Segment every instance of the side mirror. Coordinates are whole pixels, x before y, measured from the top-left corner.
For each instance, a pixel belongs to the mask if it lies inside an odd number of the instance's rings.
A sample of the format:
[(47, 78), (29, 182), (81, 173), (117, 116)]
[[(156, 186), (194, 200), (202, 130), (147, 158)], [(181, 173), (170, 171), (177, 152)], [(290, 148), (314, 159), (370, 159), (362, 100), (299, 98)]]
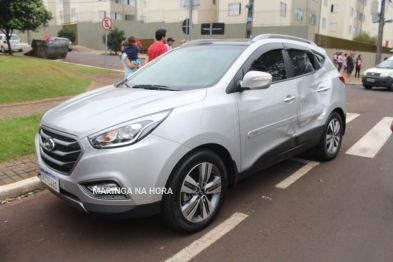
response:
[(246, 73), (243, 79), (244, 80), (240, 82), (240, 86), (241, 90), (245, 90), (250, 89), (252, 90), (265, 89), (269, 88), (271, 84), (273, 78), (271, 74), (265, 72), (255, 71), (251, 71)]

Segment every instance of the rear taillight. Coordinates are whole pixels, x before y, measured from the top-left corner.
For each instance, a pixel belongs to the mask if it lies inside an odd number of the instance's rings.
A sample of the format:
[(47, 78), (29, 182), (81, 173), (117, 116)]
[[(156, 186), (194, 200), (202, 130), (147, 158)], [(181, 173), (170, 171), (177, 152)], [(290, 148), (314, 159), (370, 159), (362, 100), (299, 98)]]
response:
[(340, 80), (345, 84), (345, 78), (342, 76), (340, 76), (339, 79)]
[(6, 44), (7, 43), (4, 39), (3, 43)]

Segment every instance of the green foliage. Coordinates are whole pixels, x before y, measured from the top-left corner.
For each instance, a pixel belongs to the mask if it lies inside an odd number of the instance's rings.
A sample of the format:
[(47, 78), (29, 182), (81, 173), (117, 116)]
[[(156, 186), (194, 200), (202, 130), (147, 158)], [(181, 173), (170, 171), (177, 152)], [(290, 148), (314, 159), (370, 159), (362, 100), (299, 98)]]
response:
[(67, 38), (72, 42), (74, 42), (76, 38), (76, 35), (74, 31), (68, 28), (65, 28), (61, 29), (58, 33), (58, 37), (62, 37)]
[(377, 41), (376, 37), (372, 36), (369, 35), (369, 33), (363, 32), (353, 38), (354, 41), (361, 42), (369, 44), (376, 45), (376, 41)]
[(51, 12), (48, 11), (44, 5), (42, 0), (0, 0), (0, 30), (7, 36), (7, 40), (9, 48), (9, 53), (12, 54), (9, 42), (9, 38), (12, 34), (14, 30), (18, 30), (23, 32), (27, 30), (36, 31), (42, 26), (48, 26), (48, 22), (53, 18)]
[[(108, 44), (107, 42), (108, 49), (116, 53), (121, 50), (121, 42), (126, 39), (126, 36), (124, 30), (119, 30), (116, 26), (115, 28), (109, 31), (108, 36)], [(103, 42), (105, 45), (105, 33), (103, 36)]]
[(14, 158), (26, 155), (34, 154), (34, 136), (37, 131), (41, 115), (33, 115), (33, 116), (0, 120), (0, 132), (7, 139), (0, 139), (0, 148), (3, 148), (0, 152), (0, 162), (7, 161), (14, 159)]

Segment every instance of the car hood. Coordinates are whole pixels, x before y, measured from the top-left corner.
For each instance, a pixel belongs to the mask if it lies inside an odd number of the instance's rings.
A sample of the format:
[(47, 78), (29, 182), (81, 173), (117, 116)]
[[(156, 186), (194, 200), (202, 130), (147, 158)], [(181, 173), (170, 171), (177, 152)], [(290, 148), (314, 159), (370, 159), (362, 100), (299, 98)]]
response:
[(75, 97), (53, 108), (44, 114), (40, 124), (48, 127), (83, 138), (94, 133), (118, 124), (147, 115), (165, 110), (174, 108), (201, 101), (206, 97), (207, 89), (199, 89), (187, 91), (162, 91), (141, 89), (123, 88), (116, 88), (112, 86), (98, 89)]
[(392, 69), (386, 68), (369, 68), (371, 69), (367, 69), (366, 72), (369, 73), (385, 73), (385, 72), (389, 73), (393, 72), (393, 67)]

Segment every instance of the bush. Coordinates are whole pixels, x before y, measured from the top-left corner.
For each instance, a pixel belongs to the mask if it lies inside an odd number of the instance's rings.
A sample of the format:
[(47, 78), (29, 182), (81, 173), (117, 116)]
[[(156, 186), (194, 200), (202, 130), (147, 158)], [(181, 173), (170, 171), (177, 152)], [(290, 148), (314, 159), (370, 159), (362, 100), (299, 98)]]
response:
[[(121, 42), (126, 39), (126, 36), (124, 30), (119, 30), (116, 26), (115, 28), (109, 31), (108, 34), (108, 44), (107, 42), (108, 49), (116, 53), (119, 51), (121, 51)], [(105, 34), (103, 34), (103, 42), (105, 45)]]
[(377, 41), (376, 37), (373, 37), (368, 34), (370, 33), (363, 32), (359, 34), (352, 39), (355, 41), (361, 42), (373, 45), (376, 45), (376, 41)]
[(72, 42), (74, 42), (76, 38), (76, 35), (74, 31), (70, 29), (66, 28), (61, 29), (58, 33), (58, 37), (62, 37), (67, 38)]

